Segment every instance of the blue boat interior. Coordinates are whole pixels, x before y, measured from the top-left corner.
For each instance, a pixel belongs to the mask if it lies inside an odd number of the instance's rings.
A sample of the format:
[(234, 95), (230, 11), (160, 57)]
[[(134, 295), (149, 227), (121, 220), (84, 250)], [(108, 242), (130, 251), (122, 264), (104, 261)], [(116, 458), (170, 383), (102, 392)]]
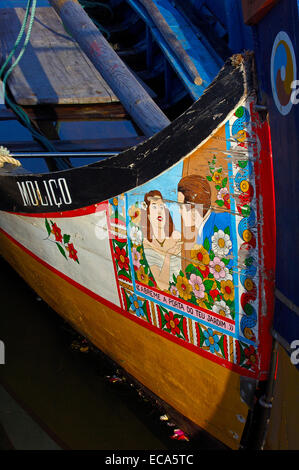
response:
[[(95, 1), (79, 0), (82, 6), (127, 66), (138, 78), (150, 95), (170, 120), (175, 119), (195, 101), (198, 100), (219, 72), (225, 60), (235, 53), (240, 53), (253, 48), (253, 29), (243, 23), (241, 2), (231, 0), (153, 0), (153, 4), (179, 45), (194, 65), (202, 80), (202, 84), (195, 84), (180, 57), (171, 46), (141, 1), (137, 0), (107, 0)], [(82, 144), (77, 151), (84, 151), (82, 145), (83, 140), (96, 141), (109, 137), (110, 141), (121, 137), (126, 141), (137, 139), (136, 143), (144, 137), (136, 125), (127, 117), (114, 119), (86, 120), (81, 116), (71, 119), (58, 118), (50, 122), (51, 132), (47, 137), (50, 141), (54, 134), (59, 141), (71, 141), (75, 134)], [(34, 140), (29, 130), (18, 120), (1, 118), (0, 141), (9, 144), (15, 142), (24, 143), (24, 153), (28, 144)], [(110, 150), (101, 147), (104, 156), (94, 156), (85, 148), (86, 155), (68, 158), (67, 167), (65, 159), (55, 159), (57, 170), (85, 165), (106, 157), (104, 152)], [(24, 167), (35, 173), (49, 171), (49, 165), (45, 159), (31, 157), (20, 158)], [(28, 0), (2, 0), (0, 8), (15, 7), (26, 7)], [(38, 7), (49, 6), (48, 0), (40, 0)], [(2, 101), (0, 112), (5, 116), (6, 105)], [(118, 153), (126, 148), (121, 146), (114, 151)]]

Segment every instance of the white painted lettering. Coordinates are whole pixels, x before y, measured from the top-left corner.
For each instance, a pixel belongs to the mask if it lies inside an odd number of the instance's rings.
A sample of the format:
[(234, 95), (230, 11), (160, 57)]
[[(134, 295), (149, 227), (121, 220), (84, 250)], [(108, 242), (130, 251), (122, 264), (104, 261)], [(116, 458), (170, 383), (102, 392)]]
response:
[(37, 206), (39, 203), (35, 193), (35, 190), (32, 182), (30, 181), (26, 181), (26, 186), (31, 202), (31, 203), (33, 206)]
[(30, 200), (26, 189), (25, 182), (19, 183), (18, 181), (17, 183), (18, 187), (22, 197), (24, 206), (30, 205)]
[(61, 191), (62, 196), (65, 204), (71, 204), (72, 202), (72, 201), (68, 188), (66, 181), (64, 178), (59, 178), (58, 181), (59, 187)]
[(37, 196), (41, 204), (41, 205), (46, 206), (48, 206), (48, 202), (46, 198), (45, 199), (46, 202), (45, 203), (42, 197), (42, 195), (39, 189), (38, 183), (39, 182), (35, 181), (35, 185), (36, 191)]
[(55, 193), (53, 188), (52, 185), (54, 183), (57, 189), (57, 184), (56, 180), (52, 179), (48, 182), (50, 189), (51, 193), (53, 197), (54, 202), (56, 206), (61, 207), (59, 206), (63, 203), (62, 202), (61, 198), (59, 198), (59, 202), (57, 201)]

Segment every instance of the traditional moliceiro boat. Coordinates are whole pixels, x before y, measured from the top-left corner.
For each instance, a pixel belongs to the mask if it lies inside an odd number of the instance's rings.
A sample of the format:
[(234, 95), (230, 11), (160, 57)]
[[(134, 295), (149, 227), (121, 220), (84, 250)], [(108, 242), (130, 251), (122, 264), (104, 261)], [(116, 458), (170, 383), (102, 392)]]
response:
[[(239, 55), (229, 60), (201, 99), (164, 130), (143, 143), (116, 156), (84, 167), (41, 175), (23, 173), (1, 174), (1, 252), (47, 303), (95, 345), (112, 358), (150, 390), (192, 421), (232, 448), (238, 448), (258, 381), (267, 379), (272, 342), (269, 330), (273, 307), (273, 265), (275, 242), (273, 235), (273, 207), (271, 178), (272, 170), (268, 122), (262, 120), (255, 108), (256, 98), (253, 82), (253, 57)], [(267, 188), (261, 185), (267, 178)]]
[(0, 246), (1, 254), (47, 303), (95, 346), (110, 357), (141, 384), (183, 416), (197, 429), (203, 430), (224, 446), (232, 449), (261, 448), (264, 444), (271, 405), (276, 356), (272, 332), (275, 298), (276, 229), (274, 183), (270, 128), (265, 107), (260, 99), (254, 55), (250, 52), (231, 56), (200, 98), (162, 130), (138, 144), (104, 160), (80, 167), (34, 175), (20, 167), (3, 166), (0, 176)]

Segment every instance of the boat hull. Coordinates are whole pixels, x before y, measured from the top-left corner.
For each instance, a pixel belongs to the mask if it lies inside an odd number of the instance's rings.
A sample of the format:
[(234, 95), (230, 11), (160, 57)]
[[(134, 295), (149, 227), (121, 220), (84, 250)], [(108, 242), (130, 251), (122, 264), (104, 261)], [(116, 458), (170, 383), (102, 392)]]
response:
[(174, 338), (170, 341), (168, 335), (158, 334), (155, 327), (144, 328), (144, 322), (128, 315), (116, 308), (93, 297), (43, 263), (7, 236), (1, 233), (1, 251), (5, 258), (23, 278), (45, 301), (48, 305), (95, 345), (147, 388), (193, 422), (231, 448), (238, 448), (248, 410), (248, 406), (240, 399), (240, 378), (238, 374), (196, 354), (195, 349), (182, 347)]

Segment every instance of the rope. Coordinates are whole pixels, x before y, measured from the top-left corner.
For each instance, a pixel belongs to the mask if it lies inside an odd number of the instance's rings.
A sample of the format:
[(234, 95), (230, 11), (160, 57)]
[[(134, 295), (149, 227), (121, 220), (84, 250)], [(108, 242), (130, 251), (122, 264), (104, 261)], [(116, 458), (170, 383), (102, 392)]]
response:
[(5, 163), (11, 164), (15, 166), (21, 166), (21, 162), (18, 160), (17, 160), (10, 156), (10, 154), (9, 150), (2, 146), (0, 146), (0, 167), (3, 167)]
[[(8, 56), (0, 70), (0, 79), (1, 79), (9, 62), (12, 58), (20, 43), (24, 34), (28, 19), (30, 10), (31, 10), (31, 14), (25, 39), (22, 47), (15, 61), (6, 72), (3, 79), (3, 94), (6, 102), (29, 130), (34, 138), (37, 140), (49, 151), (56, 152), (55, 148), (49, 140), (34, 128), (28, 116), (21, 107), (11, 101), (7, 95), (6, 90), (6, 83), (9, 76), (15, 67), (17, 66), (23, 55), (29, 42), (35, 16), (36, 6), (37, 0), (28, 0), (25, 14), (21, 29), (11, 52)], [(64, 159), (55, 159), (58, 168), (63, 169), (69, 168), (70, 164)]]

